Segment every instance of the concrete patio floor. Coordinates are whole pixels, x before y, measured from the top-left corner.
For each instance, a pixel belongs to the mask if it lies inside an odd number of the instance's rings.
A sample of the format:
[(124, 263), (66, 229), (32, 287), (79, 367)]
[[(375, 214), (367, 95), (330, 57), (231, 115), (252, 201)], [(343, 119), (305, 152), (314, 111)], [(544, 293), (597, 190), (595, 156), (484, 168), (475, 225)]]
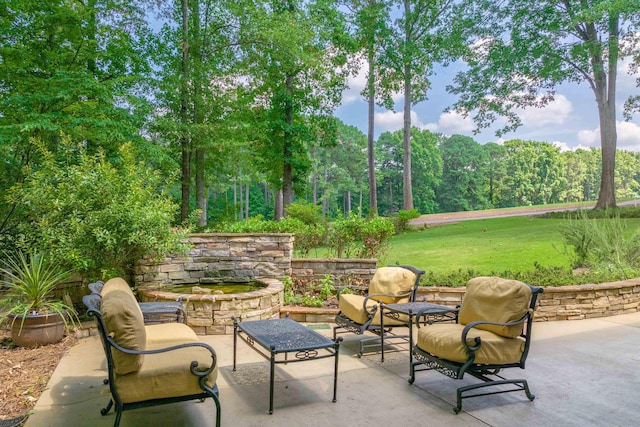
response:
[[(432, 371), (419, 373), (413, 386), (407, 383), (409, 371), (407, 345), (387, 354), (382, 364), (378, 352), (357, 357), (359, 335), (347, 334), (340, 350), (337, 401), (332, 404), (333, 358), (277, 366), (273, 415), (268, 415), (269, 385), (269, 363), (243, 342), (238, 343), (238, 370), (233, 372), (233, 336), (206, 336), (200, 338), (216, 348), (220, 368), (218, 381), (224, 426), (440, 426), (634, 426), (639, 424), (637, 408), (640, 404), (640, 313), (605, 318), (534, 324), (533, 342), (525, 370), (513, 369), (504, 371), (506, 377), (527, 379), (536, 398), (532, 403), (522, 392), (481, 397), (464, 401), (462, 413), (455, 415), (452, 410), (456, 387), (478, 381), (471, 377), (456, 381)], [(106, 416), (100, 416), (100, 410), (109, 400), (108, 388), (101, 383), (106, 376), (105, 360), (99, 337), (90, 337), (79, 341), (62, 359), (27, 423), (26, 427), (61, 426), (112, 426), (114, 421), (113, 411)], [(210, 398), (203, 402), (185, 402), (123, 412), (121, 426), (214, 426), (215, 406)], [(313, 326), (330, 337), (333, 325), (323, 324)]]

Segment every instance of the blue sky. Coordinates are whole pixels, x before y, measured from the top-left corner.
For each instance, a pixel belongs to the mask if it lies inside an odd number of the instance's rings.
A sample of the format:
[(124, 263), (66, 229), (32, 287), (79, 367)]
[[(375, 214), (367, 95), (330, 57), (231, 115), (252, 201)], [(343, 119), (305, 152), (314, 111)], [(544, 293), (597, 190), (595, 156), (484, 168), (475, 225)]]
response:
[[(545, 108), (532, 108), (519, 112), (523, 125), (517, 131), (506, 134), (500, 139), (495, 136), (495, 126), (479, 134), (473, 135), (474, 125), (470, 118), (466, 119), (456, 114), (446, 114), (442, 111), (456, 101), (455, 96), (447, 93), (445, 87), (451, 83), (455, 72), (450, 68), (438, 68), (432, 79), (432, 83), (427, 100), (412, 107), (412, 125), (447, 135), (456, 134), (469, 135), (480, 143), (503, 141), (516, 138), (554, 143), (564, 150), (577, 148), (600, 147), (599, 127), (597, 107), (593, 93), (587, 84), (565, 84), (556, 88), (556, 99)], [(640, 93), (635, 80), (638, 76), (631, 76), (627, 73), (629, 64), (627, 60), (619, 65), (617, 89), (617, 113), (618, 149), (640, 152), (640, 114), (636, 114), (631, 122), (623, 122), (623, 104), (630, 94)], [(367, 130), (367, 104), (360, 94), (366, 82), (365, 64), (359, 74), (349, 79), (349, 88), (343, 94), (343, 101), (335, 115), (347, 124), (355, 126), (366, 134)], [(378, 107), (376, 111), (375, 127), (376, 139), (383, 131), (394, 131), (402, 128), (402, 96), (396, 97), (395, 112)]]

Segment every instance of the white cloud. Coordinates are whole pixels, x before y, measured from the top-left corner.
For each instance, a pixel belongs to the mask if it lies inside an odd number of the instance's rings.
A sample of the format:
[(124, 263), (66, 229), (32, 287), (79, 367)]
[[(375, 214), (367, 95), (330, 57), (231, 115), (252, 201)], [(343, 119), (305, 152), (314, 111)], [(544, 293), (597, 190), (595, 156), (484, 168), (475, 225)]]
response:
[(347, 82), (348, 87), (343, 93), (342, 101), (343, 105), (363, 100), (361, 93), (366, 86), (368, 63), (367, 61), (359, 61), (359, 67), (356, 75), (349, 75)]
[(474, 127), (473, 121), (470, 116), (465, 117), (461, 114), (454, 111), (448, 111), (440, 115), (437, 123), (429, 123), (421, 127), (434, 132), (439, 132), (447, 134), (462, 133), (467, 133), (473, 131)]
[(576, 146), (570, 146), (569, 143), (562, 141), (554, 141), (553, 140), (552, 145), (559, 148), (561, 152), (572, 151), (574, 151), (578, 149), (588, 149), (589, 147), (584, 146), (580, 144)]
[(624, 122), (617, 122), (618, 142), (618, 147), (622, 149), (633, 151), (640, 151), (640, 125), (636, 123), (623, 121)]
[[(618, 149), (633, 151), (640, 151), (640, 125), (632, 122), (618, 121), (616, 122), (617, 130), (617, 145)], [(600, 130), (599, 127), (593, 130), (582, 130), (578, 132), (577, 137), (579, 143), (588, 147), (600, 147)]]
[[(388, 131), (392, 132), (403, 128), (404, 115), (402, 111), (396, 112), (389, 110), (382, 112), (376, 112), (374, 118), (376, 129), (382, 132)], [(415, 111), (411, 111), (411, 119), (412, 127), (424, 128), (425, 127), (419, 119)]]
[(548, 125), (560, 125), (564, 124), (573, 110), (572, 104), (566, 96), (560, 94), (555, 96), (554, 100), (542, 108), (530, 107), (519, 111), (518, 113), (522, 121), (523, 125), (530, 127), (538, 127)]

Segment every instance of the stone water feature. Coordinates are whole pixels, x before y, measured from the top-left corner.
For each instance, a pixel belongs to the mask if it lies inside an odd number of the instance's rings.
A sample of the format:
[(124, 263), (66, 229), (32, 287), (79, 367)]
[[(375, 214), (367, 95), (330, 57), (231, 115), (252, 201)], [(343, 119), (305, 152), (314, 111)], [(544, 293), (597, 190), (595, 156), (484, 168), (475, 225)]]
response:
[[(233, 334), (232, 315), (241, 320), (255, 320), (280, 317), (280, 307), (284, 305), (282, 277), (291, 274), (291, 262), (294, 238), (292, 234), (221, 234), (204, 233), (191, 235), (188, 239), (193, 247), (187, 255), (166, 257), (161, 263), (151, 259), (142, 259), (134, 266), (134, 282), (141, 301), (172, 301), (181, 300), (187, 313), (187, 323), (199, 334)], [(245, 283), (253, 281), (263, 284), (263, 288), (250, 292), (223, 294), (180, 293), (172, 292), (172, 285), (207, 285), (219, 283)]]

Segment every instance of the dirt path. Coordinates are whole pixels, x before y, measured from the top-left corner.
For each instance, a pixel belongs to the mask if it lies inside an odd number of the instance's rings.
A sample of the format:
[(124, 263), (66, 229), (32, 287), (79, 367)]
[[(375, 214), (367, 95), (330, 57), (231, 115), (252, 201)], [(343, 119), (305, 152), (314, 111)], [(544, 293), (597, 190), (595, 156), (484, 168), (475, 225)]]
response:
[[(594, 207), (595, 203), (590, 204), (569, 204), (556, 207), (544, 206), (535, 206), (489, 210), (443, 213), (423, 215), (415, 219), (410, 221), (410, 224), (415, 226), (447, 223), (468, 220), (498, 217), (517, 216), (538, 215), (550, 212), (557, 212), (581, 209), (589, 209)], [(618, 206), (624, 206), (640, 204), (640, 200), (631, 200), (631, 201), (618, 202)]]

